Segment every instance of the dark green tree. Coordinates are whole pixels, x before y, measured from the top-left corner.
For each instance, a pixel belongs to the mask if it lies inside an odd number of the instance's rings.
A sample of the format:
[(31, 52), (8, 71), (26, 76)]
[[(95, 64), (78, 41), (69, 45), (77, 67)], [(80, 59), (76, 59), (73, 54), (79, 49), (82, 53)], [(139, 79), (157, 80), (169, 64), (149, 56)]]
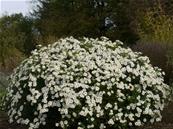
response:
[(36, 19), (36, 25), (42, 37), (46, 38), (47, 36), (51, 36), (59, 38), (69, 36), (80, 37), (85, 36), (90, 37), (94, 37), (106, 36), (113, 40), (119, 39), (125, 42), (134, 42), (139, 37), (135, 34), (131, 25), (131, 22), (133, 18), (131, 13), (133, 13), (131, 9), (131, 2), (126, 0), (38, 0), (37, 7), (33, 14)]

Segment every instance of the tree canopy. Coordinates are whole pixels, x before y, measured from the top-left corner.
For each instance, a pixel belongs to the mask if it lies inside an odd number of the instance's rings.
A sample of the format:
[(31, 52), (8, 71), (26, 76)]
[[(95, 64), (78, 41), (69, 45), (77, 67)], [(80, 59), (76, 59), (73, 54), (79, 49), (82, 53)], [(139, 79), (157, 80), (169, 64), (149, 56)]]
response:
[(131, 26), (132, 16), (128, 14), (132, 13), (130, 4), (134, 1), (120, 0), (65, 0), (39, 0), (37, 8), (33, 14), (36, 18), (36, 25), (42, 36), (45, 38), (50, 35), (58, 38), (63, 37), (69, 36), (80, 37), (85, 36), (90, 37), (94, 37), (106, 36), (112, 40), (119, 39), (123, 41), (131, 43), (138, 39)]

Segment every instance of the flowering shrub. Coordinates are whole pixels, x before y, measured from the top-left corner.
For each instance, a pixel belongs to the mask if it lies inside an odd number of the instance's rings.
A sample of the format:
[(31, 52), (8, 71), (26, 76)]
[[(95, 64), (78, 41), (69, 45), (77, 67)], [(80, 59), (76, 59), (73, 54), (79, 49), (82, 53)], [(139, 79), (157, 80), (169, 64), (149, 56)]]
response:
[[(169, 51), (172, 52), (173, 45), (169, 44), (162, 43), (156, 42), (158, 43), (150, 42), (142, 42), (142, 41), (132, 46), (132, 50), (137, 52), (139, 51), (143, 53), (143, 55), (145, 55), (149, 57), (152, 65), (155, 66), (157, 66), (162, 69), (165, 73), (164, 78), (164, 82), (167, 84), (172, 84), (173, 74), (173, 64), (171, 59), (171, 55), (173, 55), (173, 54), (169, 53)], [(160, 58), (155, 58), (158, 57)]]
[(161, 69), (152, 67), (148, 58), (134, 52), (130, 49), (121, 47), (122, 43), (120, 41), (112, 42), (106, 38), (96, 39), (90, 39), (86, 38), (78, 40), (71, 37), (69, 38), (61, 39), (57, 42), (46, 47), (42, 47), (32, 52), (32, 56), (25, 60), (14, 72), (10, 77), (11, 83), (8, 89), (7, 99), (9, 121), (18, 123), (28, 125), (30, 129), (42, 128), (51, 129), (57, 128), (60, 129), (87, 129), (92, 128), (96, 129), (113, 128), (127, 128), (130, 126), (140, 126), (146, 123), (160, 121), (162, 117), (160, 112), (163, 110), (166, 98), (169, 94), (169, 89), (168, 85), (164, 84)]

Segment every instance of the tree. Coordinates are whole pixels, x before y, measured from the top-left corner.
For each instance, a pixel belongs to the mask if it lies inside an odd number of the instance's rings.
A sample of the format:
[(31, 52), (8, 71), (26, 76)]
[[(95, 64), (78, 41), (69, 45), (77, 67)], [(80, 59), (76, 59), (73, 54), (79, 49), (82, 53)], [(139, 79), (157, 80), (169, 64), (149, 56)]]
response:
[(34, 48), (34, 44), (33, 42), (34, 38), (32, 30), (32, 22), (26, 17), (25, 17), (21, 14), (13, 14), (15, 15), (8, 16), (4, 16), (1, 18), (0, 19), (0, 64), (1, 68), (6, 68), (8, 69), (10, 67), (14, 68), (16, 64)]
[(127, 42), (133, 42), (138, 39), (130, 25), (131, 20), (132, 22), (132, 17), (129, 17), (131, 12), (130, 8), (130, 2), (126, 0), (39, 0), (37, 5), (37, 9), (34, 11), (33, 16), (36, 17), (36, 26), (44, 39), (48, 36), (53, 36), (58, 38), (63, 37), (69, 36), (80, 37), (84, 36), (96, 38), (102, 36), (106, 36), (113, 40), (118, 39)]

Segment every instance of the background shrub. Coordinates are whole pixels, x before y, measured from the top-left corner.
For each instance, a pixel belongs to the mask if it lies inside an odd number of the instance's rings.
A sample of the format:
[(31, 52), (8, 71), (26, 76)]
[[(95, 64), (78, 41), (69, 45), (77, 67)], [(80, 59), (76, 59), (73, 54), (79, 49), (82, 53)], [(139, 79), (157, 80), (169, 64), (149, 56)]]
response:
[(158, 43), (163, 43), (167, 44), (169, 43), (173, 43), (173, 21), (172, 19), (173, 17), (165, 13), (165, 12), (160, 4), (159, 4), (155, 6), (157, 7), (151, 8), (149, 8), (144, 11), (146, 12), (140, 12), (138, 15), (138, 19), (136, 31), (137, 29), (137, 31), (141, 41), (151, 42)]
[(141, 56), (139, 53), (134, 53), (131, 49), (121, 47), (122, 43), (119, 41), (113, 42), (104, 37), (101, 39), (91, 39), (85, 38), (78, 40), (71, 37), (69, 38), (61, 39), (55, 43), (39, 49), (32, 52), (32, 56), (22, 62), (20, 66), (13, 73), (10, 78), (10, 85), (8, 88), (7, 98), (6, 98), (8, 113), (10, 122), (16, 122), (22, 124), (28, 125), (29, 129), (40, 128), (38, 129), (47, 128), (87, 129), (92, 128), (96, 129), (113, 128), (128, 128), (132, 126), (140, 126), (146, 123), (152, 123), (156, 121), (160, 121), (162, 117), (161, 112), (169, 94), (169, 86), (164, 83), (163, 74), (160, 69), (151, 65), (148, 57)]
[(166, 2), (158, 0), (158, 2), (154, 7), (150, 7), (144, 11), (139, 13), (138, 14), (136, 30), (140, 38), (138, 42), (132, 47), (135, 51), (139, 51), (143, 53), (145, 55), (150, 57), (151, 61), (152, 64), (161, 68), (166, 72), (165, 81), (166, 83), (170, 84), (172, 83), (173, 73), (173, 67), (172, 69), (173, 63), (173, 59), (172, 61), (173, 55), (173, 18), (165, 7)]

